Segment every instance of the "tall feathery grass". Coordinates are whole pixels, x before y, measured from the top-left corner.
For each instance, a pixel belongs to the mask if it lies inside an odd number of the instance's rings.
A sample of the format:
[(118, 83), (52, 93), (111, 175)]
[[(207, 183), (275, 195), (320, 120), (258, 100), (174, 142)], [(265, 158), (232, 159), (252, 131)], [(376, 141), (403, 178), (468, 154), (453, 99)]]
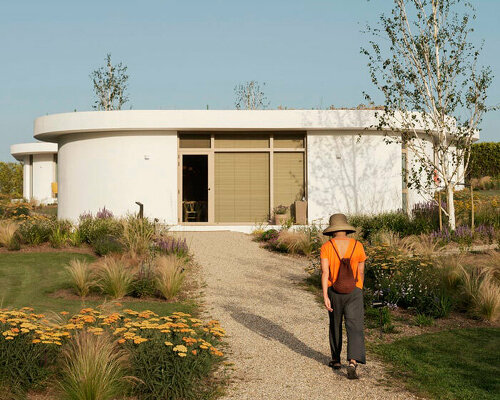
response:
[(442, 280), (446, 288), (450, 293), (454, 293), (459, 302), (470, 312), (477, 317), (487, 321), (497, 321), (500, 317), (500, 283), (498, 279), (497, 271), (498, 267), (495, 262), (498, 258), (498, 254), (491, 253), (490, 260), (483, 264), (478, 264), (472, 265), (468, 264), (464, 256), (459, 255), (440, 258), (436, 264)]
[(6, 220), (5, 220), (0, 222), (0, 245), (5, 247), (9, 247), (14, 237), (19, 226), (19, 223), (18, 223), (14, 221)]
[(129, 216), (122, 221), (123, 227), (123, 235), (122, 240), (124, 245), (130, 253), (135, 253), (139, 255), (144, 255), (149, 251), (155, 234), (155, 226), (146, 218), (138, 218), (134, 216)]
[(72, 259), (66, 267), (66, 270), (69, 276), (71, 285), (80, 297), (85, 297), (89, 292), (91, 288), (94, 283), (93, 275), (89, 263), (83, 260)]
[(169, 255), (167, 256), (159, 256), (154, 261), (156, 288), (166, 300), (173, 299), (180, 291), (184, 282), (186, 272), (183, 267), (184, 263), (174, 255)]
[(122, 298), (128, 294), (131, 289), (131, 287), (133, 280), (133, 273), (128, 266), (120, 260), (110, 256), (105, 256), (97, 265), (96, 272), (98, 285), (101, 289), (103, 293), (108, 295), (116, 299)]
[(59, 382), (61, 397), (66, 400), (110, 400), (124, 397), (129, 381), (126, 373), (127, 363), (127, 353), (118, 347), (108, 335), (96, 335), (83, 331), (78, 333), (63, 351), (63, 359), (62, 376)]

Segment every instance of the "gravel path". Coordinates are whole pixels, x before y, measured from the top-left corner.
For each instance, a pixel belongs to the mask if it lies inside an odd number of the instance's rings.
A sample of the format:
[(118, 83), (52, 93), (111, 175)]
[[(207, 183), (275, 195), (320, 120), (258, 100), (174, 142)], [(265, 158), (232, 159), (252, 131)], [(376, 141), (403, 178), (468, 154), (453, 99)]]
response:
[(414, 397), (406, 392), (385, 388), (377, 382), (383, 375), (383, 368), (368, 357), (368, 365), (358, 367), (360, 381), (347, 381), (345, 368), (335, 372), (327, 366), (329, 359), (328, 330), (328, 319), (326, 311), (319, 306), (313, 295), (297, 286), (305, 276), (306, 261), (272, 253), (260, 248), (248, 235), (231, 232), (187, 232), (178, 234), (187, 238), (196, 260), (201, 265), (206, 286), (204, 292), (206, 307), (211, 316), (220, 320), (228, 335), (227, 340), (230, 346), (229, 361), (235, 364), (231, 384), (224, 399), (314, 399), (410, 399)]

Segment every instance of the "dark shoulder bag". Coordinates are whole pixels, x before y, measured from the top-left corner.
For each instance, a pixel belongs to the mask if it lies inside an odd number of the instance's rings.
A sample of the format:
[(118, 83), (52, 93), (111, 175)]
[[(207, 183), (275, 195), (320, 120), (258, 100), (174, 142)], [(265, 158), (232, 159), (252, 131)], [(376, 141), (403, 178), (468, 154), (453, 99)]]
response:
[(357, 244), (357, 240), (356, 239), (350, 258), (340, 258), (340, 256), (336, 249), (332, 238), (330, 241), (335, 252), (338, 258), (339, 258), (340, 264), (336, 281), (333, 284), (333, 290), (338, 293), (345, 294), (351, 293), (355, 289), (358, 278), (358, 270), (356, 271), (356, 275), (355, 279), (354, 276), (351, 265), (351, 259)]

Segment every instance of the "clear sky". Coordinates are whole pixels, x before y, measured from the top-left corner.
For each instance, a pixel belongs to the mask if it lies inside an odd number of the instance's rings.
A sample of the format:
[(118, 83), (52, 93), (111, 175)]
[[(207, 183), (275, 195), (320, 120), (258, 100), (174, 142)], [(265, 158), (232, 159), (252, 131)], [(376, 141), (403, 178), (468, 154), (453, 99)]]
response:
[[(361, 31), (367, 22), (375, 22), (379, 13), (393, 3), (388, 0), (227, 0), (136, 0), (65, 1), (45, 0), (0, 0), (0, 160), (13, 161), (9, 151), (10, 144), (33, 141), (33, 119), (46, 114), (90, 110), (93, 103), (92, 84), (88, 74), (104, 63), (105, 54), (110, 51), (114, 62), (122, 61), (128, 66), (130, 103), (125, 108), (142, 109), (205, 109), (207, 105), (212, 109), (234, 109), (234, 85), (253, 79), (266, 83), (265, 91), (273, 109), (281, 105), (292, 108), (335, 107), (351, 107), (363, 103), (362, 91), (376, 93), (369, 79), (366, 58), (358, 51), (369, 40)], [(490, 101), (495, 104), (500, 104), (500, 0), (472, 0), (477, 9), (475, 41), (485, 40), (482, 62), (493, 67), (496, 78), (490, 90)], [(500, 141), (500, 110), (487, 115), (482, 125), (482, 140)]]

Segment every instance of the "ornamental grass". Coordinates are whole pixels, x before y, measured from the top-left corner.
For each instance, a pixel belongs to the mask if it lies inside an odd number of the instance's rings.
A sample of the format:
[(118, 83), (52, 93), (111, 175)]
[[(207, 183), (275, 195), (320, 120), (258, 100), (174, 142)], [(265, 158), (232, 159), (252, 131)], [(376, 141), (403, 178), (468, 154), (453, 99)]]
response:
[(9, 247), (12, 241), (13, 240), (17, 230), (19, 227), (19, 223), (15, 221), (9, 220), (2, 220), (4, 221), (0, 221), (0, 245), (5, 247)]
[(122, 221), (123, 227), (123, 233), (122, 240), (125, 247), (130, 252), (139, 255), (143, 255), (149, 252), (155, 233), (155, 225), (146, 218), (138, 218), (134, 216), (129, 216)]
[(72, 286), (76, 292), (80, 297), (85, 297), (89, 292), (91, 288), (94, 284), (94, 280), (92, 272), (89, 263), (84, 260), (76, 259), (72, 259), (66, 267), (66, 270), (69, 276), (70, 282)]
[(186, 273), (184, 266), (184, 262), (175, 255), (170, 255), (166, 256), (159, 256), (154, 259), (154, 271), (156, 288), (167, 301), (175, 297), (181, 289), (185, 279)]
[(119, 346), (117, 342), (108, 334), (95, 335), (87, 331), (80, 331), (74, 335), (62, 352), (62, 376), (58, 383), (62, 399), (71, 400), (111, 400), (122, 396), (128, 388), (129, 380), (127, 380), (126, 372), (128, 365), (128, 352)]
[(108, 295), (115, 299), (120, 299), (127, 295), (130, 291), (133, 280), (133, 274), (129, 267), (120, 260), (111, 256), (107, 256), (98, 261), (96, 268), (97, 284), (104, 294)]
[(30, 389), (43, 390), (58, 377), (63, 399), (102, 399), (121, 398), (131, 394), (138, 399), (194, 399), (205, 398), (208, 392), (213, 389), (213, 382), (208, 378), (224, 358), (219, 348), (225, 332), (216, 320), (205, 322), (186, 313), (176, 312), (164, 317), (147, 310), (140, 312), (128, 309), (115, 312), (105, 312), (92, 308), (86, 308), (71, 317), (61, 311), (59, 318), (50, 319), (43, 314), (38, 314), (28, 307), (20, 310), (0, 309), (0, 386), (7, 392), (23, 398)]

